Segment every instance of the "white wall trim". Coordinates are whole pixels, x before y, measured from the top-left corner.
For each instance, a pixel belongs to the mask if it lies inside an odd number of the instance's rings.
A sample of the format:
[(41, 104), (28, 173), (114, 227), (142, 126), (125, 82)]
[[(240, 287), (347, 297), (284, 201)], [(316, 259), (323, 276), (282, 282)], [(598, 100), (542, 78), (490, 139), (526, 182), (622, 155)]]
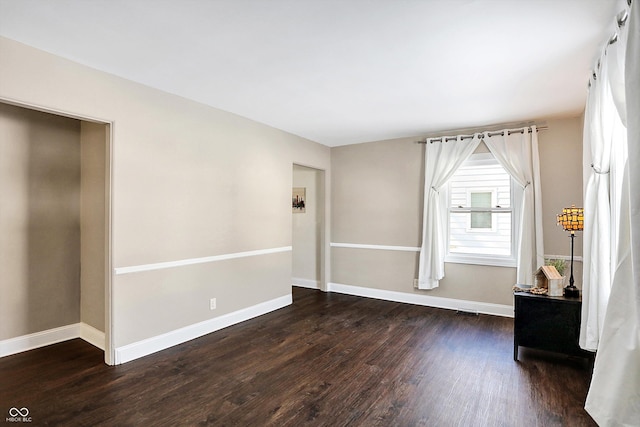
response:
[(346, 248), (367, 249), (380, 250), (399, 251), (420, 252), (420, 247), (399, 246), (381, 245), (360, 244), (346, 243), (337, 243), (333, 242), (329, 244), (332, 247)]
[(222, 329), (282, 308), (292, 304), (292, 295), (288, 294), (278, 298), (271, 300), (227, 314), (178, 329), (156, 336), (126, 345), (115, 349), (115, 364), (122, 364), (174, 346)]
[(328, 291), (333, 292), (397, 302), (407, 303), (438, 308), (475, 312), (482, 314), (487, 314), (505, 317), (514, 317), (514, 307), (510, 305), (506, 305), (465, 300), (461, 300), (393, 291), (370, 288), (334, 283), (328, 283)]
[[(381, 250), (400, 251), (419, 252), (421, 248), (419, 247), (402, 246), (380, 245), (363, 244), (345, 243), (331, 242), (330, 247), (346, 248), (365, 249)], [(569, 261), (571, 260), (571, 257), (567, 255), (553, 255), (545, 254), (543, 258), (558, 259), (563, 259)], [(574, 261), (579, 262), (583, 262), (582, 256), (574, 256)]]
[[(546, 259), (562, 259), (568, 261), (572, 260), (570, 255), (551, 255), (545, 254), (544, 257)], [(583, 260), (582, 256), (574, 256), (574, 261), (577, 262), (582, 262)]]
[(113, 269), (116, 275), (155, 270), (191, 265), (214, 262), (233, 259), (284, 252), (291, 251), (293, 246), (285, 246), (287, 247), (282, 247), (249, 251), (226, 254), (204, 257), (156, 263), (124, 267), (117, 267)]
[(314, 280), (299, 278), (292, 278), (292, 285), (294, 286), (312, 289), (321, 289), (319, 280)]
[(103, 124), (112, 124), (113, 122), (107, 119), (90, 116), (83, 114), (79, 114), (65, 110), (54, 109), (40, 105), (11, 98), (0, 96), (0, 102), (37, 111), (60, 116), (61, 115), (69, 118)]
[(84, 323), (77, 323), (30, 334), (0, 341), (0, 357), (8, 356), (14, 354), (46, 346), (73, 339), (80, 338), (97, 347), (104, 351), (105, 344), (104, 333)]
[(105, 349), (105, 333), (85, 323), (80, 323), (80, 330), (79, 337), (85, 341), (100, 349), (104, 351)]

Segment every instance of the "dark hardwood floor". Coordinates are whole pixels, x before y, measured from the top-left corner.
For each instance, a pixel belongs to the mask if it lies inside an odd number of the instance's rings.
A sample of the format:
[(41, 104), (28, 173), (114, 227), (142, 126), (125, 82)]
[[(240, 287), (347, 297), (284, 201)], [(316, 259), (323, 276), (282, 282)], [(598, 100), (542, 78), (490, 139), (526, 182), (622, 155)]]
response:
[(521, 348), (519, 362), (513, 362), (513, 319), (488, 316), (467, 316), (450, 311), (303, 289), (294, 288), (294, 305), (121, 366), (105, 366), (102, 352), (81, 340), (74, 340), (0, 359), (0, 422), (5, 422), (11, 407), (30, 409), (31, 425), (186, 426), (208, 425), (231, 426), (291, 426), (310, 425), (339, 426), (595, 426), (583, 408), (590, 377), (589, 365), (582, 361)]

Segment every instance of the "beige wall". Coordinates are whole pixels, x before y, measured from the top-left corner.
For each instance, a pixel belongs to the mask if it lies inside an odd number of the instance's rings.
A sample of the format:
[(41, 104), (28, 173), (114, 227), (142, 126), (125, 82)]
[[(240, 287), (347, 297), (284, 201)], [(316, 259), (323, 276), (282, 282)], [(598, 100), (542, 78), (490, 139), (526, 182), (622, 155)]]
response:
[[(362, 244), (416, 247), (420, 245), (424, 158), (424, 145), (415, 143), (418, 137), (337, 147), (331, 150), (332, 166), (332, 242)], [(445, 277), (437, 289), (426, 291), (414, 289), (413, 280), (417, 275), (418, 255), (414, 252), (333, 247), (331, 252), (332, 270), (332, 282), (342, 284), (433, 296), (507, 305), (512, 305), (512, 287), (516, 280), (515, 268), (494, 267), (447, 263), (445, 267)], [(560, 208), (568, 203), (581, 204), (582, 185), (581, 172), (581, 118), (548, 120), (549, 129), (539, 132), (545, 238), (545, 253), (553, 255), (569, 255), (568, 239), (563, 231), (555, 227), (555, 215)], [(577, 245), (576, 253), (581, 255), (581, 246)]]
[(0, 103), (0, 274), (0, 340), (76, 323), (80, 320), (80, 121), (24, 109)]
[[(543, 225), (544, 229), (545, 253), (551, 255), (570, 255), (570, 240), (567, 233), (556, 225), (556, 214), (561, 212), (563, 207), (568, 207), (572, 205), (583, 206), (582, 173), (582, 116), (571, 119), (549, 121), (549, 129), (540, 133), (540, 154), (542, 191), (542, 199), (544, 210)], [(575, 256), (582, 256), (583, 234), (578, 232), (575, 242)]]
[(294, 280), (304, 284), (311, 285), (314, 281), (316, 286), (320, 287), (322, 278), (321, 259), (324, 243), (323, 239), (324, 209), (324, 175), (323, 171), (297, 165), (293, 166), (293, 187), (302, 187), (306, 189), (306, 204), (305, 213), (293, 213), (293, 265), (292, 276)]
[[(115, 268), (290, 246), (292, 242), (292, 219), (290, 202), (292, 164), (297, 163), (323, 169), (330, 176), (329, 148), (256, 122), (91, 69), (4, 38), (0, 38), (0, 98), (83, 117), (99, 119), (112, 124), (112, 224), (112, 263)], [(152, 271), (112, 275), (113, 344), (118, 347), (286, 295), (291, 293), (291, 252)], [(217, 297), (217, 310), (209, 310), (209, 300)]]
[(107, 125), (82, 121), (81, 126), (81, 272), (81, 299), (80, 310), (82, 322), (104, 332), (105, 320), (105, 291), (106, 227), (107, 219), (105, 214), (106, 210), (107, 144), (108, 132)]

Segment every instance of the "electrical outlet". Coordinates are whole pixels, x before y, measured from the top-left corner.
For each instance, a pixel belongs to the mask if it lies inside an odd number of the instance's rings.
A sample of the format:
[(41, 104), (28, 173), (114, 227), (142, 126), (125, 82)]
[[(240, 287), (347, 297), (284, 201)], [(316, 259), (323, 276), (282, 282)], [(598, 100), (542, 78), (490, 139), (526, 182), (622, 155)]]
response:
[(216, 308), (216, 298), (211, 298), (210, 301), (210, 310), (215, 310)]
[(418, 279), (415, 279), (414, 278), (413, 283), (414, 288), (418, 288)]

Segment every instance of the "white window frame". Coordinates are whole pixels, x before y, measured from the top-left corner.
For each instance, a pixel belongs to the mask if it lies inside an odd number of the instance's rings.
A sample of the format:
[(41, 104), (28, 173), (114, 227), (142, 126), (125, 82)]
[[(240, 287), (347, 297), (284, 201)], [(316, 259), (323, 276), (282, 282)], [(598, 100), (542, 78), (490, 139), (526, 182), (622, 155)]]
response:
[[(447, 253), (445, 257), (445, 263), (451, 263), (481, 265), (504, 267), (511, 267), (515, 268), (517, 265), (517, 247), (516, 243), (519, 232), (521, 214), (520, 214), (523, 192), (523, 190), (511, 176), (510, 181), (510, 194), (511, 208), (493, 207), (489, 209), (484, 208), (456, 207), (451, 207), (449, 185), (445, 186), (447, 204), (446, 215), (447, 230), (446, 231), (446, 247)], [(510, 249), (511, 255), (507, 256), (494, 254), (471, 254), (453, 253), (449, 252), (450, 244), (450, 225), (451, 213), (472, 212), (487, 212), (498, 213), (511, 212), (511, 234)], [(490, 153), (478, 153), (472, 155), (467, 161), (475, 165), (480, 165), (495, 162), (495, 157)], [(487, 231), (474, 231), (472, 232), (489, 232)], [(494, 207), (497, 204), (492, 203)]]

